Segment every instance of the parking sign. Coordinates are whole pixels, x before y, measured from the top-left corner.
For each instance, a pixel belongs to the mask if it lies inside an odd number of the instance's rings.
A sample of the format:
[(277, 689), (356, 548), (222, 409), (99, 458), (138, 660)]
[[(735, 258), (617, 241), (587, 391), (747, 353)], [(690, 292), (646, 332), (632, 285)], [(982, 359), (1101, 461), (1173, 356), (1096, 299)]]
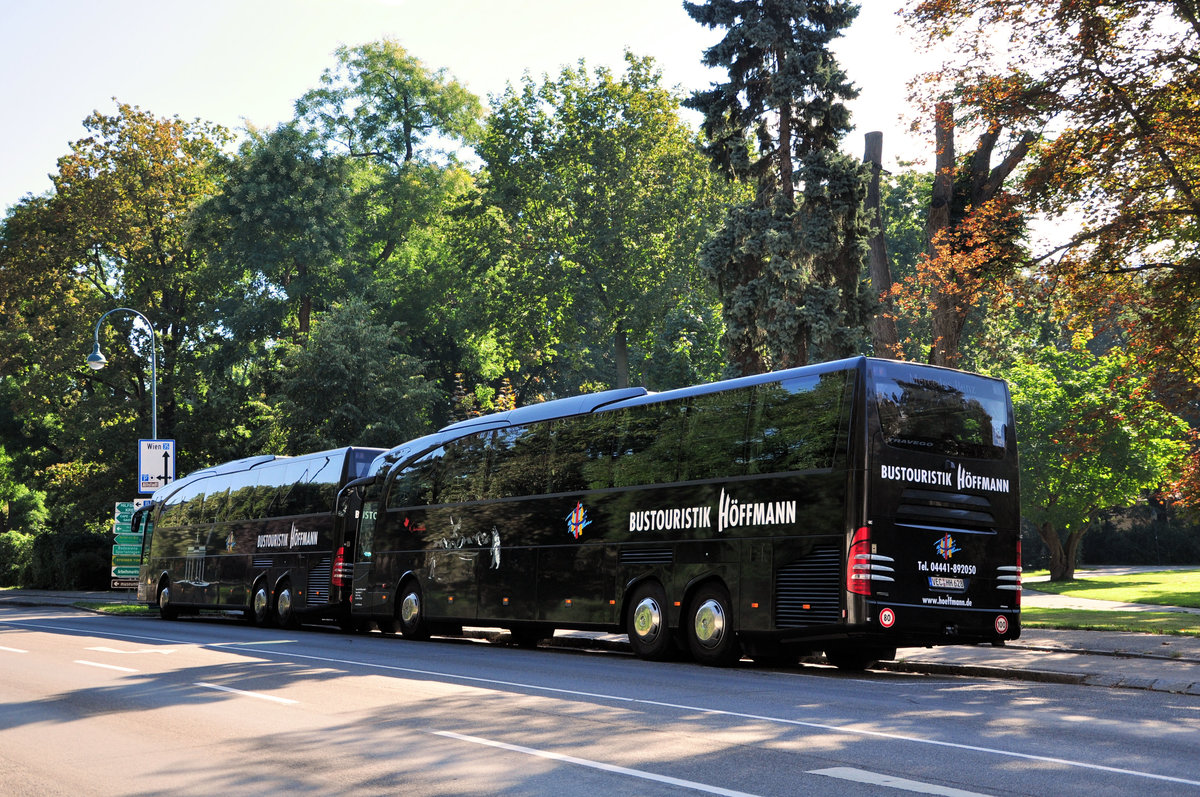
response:
[(175, 440), (151, 440), (143, 439), (139, 441), (138, 464), (138, 493), (149, 494), (175, 479)]

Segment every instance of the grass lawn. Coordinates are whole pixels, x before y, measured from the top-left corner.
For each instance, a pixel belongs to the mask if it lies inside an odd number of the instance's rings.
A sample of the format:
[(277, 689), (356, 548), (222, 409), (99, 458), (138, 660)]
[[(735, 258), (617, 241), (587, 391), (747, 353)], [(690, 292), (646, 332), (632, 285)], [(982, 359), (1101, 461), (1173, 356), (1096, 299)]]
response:
[(1060, 582), (1039, 582), (1028, 584), (1029, 588), (1037, 591), (1069, 595), (1073, 597), (1107, 600), (1131, 603), (1139, 603), (1200, 608), (1200, 569), (1151, 572), (1122, 575), (1105, 575), (1089, 576), (1086, 571), (1077, 571), (1075, 580)]
[(1021, 608), (1021, 624), (1023, 628), (1066, 629), (1200, 636), (1200, 615), (1169, 612), (1142, 612), (1038, 608)]
[(158, 616), (158, 607), (145, 604), (119, 604), (84, 602), (76, 602), (74, 606), (102, 613), (118, 615), (135, 616)]

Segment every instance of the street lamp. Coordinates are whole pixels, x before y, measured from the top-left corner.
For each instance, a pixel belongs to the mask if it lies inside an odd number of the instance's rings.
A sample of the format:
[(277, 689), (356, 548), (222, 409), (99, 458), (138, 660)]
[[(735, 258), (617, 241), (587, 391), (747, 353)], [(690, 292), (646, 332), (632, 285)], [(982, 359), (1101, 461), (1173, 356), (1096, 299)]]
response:
[(100, 370), (107, 364), (107, 360), (101, 351), (99, 341), (99, 330), (105, 319), (113, 313), (120, 312), (132, 313), (142, 319), (150, 329), (151, 335), (151, 357), (152, 377), (151, 381), (152, 397), (152, 428), (151, 439), (158, 440), (157, 430), (156, 369), (156, 335), (153, 326), (147, 318), (138, 311), (128, 308), (119, 307), (111, 310), (102, 315), (94, 327), (94, 344), (92, 352), (86, 359), (87, 365), (94, 370)]

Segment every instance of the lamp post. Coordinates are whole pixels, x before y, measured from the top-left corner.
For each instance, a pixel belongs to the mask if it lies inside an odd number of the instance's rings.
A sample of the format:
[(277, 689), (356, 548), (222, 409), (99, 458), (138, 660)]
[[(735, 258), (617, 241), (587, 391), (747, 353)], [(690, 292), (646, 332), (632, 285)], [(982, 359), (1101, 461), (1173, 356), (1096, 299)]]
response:
[(152, 377), (151, 381), (152, 397), (152, 429), (151, 438), (157, 441), (157, 421), (156, 378), (156, 335), (153, 326), (147, 318), (139, 312), (130, 308), (118, 307), (103, 314), (95, 325), (94, 334), (94, 346), (92, 352), (86, 359), (87, 365), (94, 370), (100, 370), (107, 364), (107, 360), (101, 351), (99, 341), (99, 330), (105, 319), (110, 315), (117, 312), (125, 312), (132, 313), (142, 319), (150, 329), (151, 335), (151, 357)]

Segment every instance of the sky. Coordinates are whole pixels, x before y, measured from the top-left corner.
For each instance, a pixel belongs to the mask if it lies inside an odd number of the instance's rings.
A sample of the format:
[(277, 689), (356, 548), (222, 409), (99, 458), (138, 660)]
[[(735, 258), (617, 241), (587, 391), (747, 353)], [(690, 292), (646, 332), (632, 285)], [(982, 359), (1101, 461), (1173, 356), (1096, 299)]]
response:
[[(607, 66), (622, 72), (624, 50), (655, 58), (667, 84), (688, 91), (705, 88), (724, 76), (701, 65), (701, 53), (721, 35), (692, 21), (678, 0), (209, 0), (186, 2), (170, 0), (0, 0), (0, 207), (9, 208), (25, 196), (48, 193), (58, 157), (86, 134), (81, 121), (94, 111), (112, 114), (119, 100), (158, 115), (216, 122), (237, 132), (251, 126), (268, 129), (292, 117), (294, 100), (318, 84), (321, 73), (335, 64), (334, 50), (391, 37), (432, 69), (444, 68), (485, 101), (528, 73), (538, 79), (584, 59), (589, 67)], [(900, 0), (863, 0), (859, 18), (835, 46), (838, 60), (862, 93), (851, 105), (856, 131), (845, 140), (845, 150), (861, 155), (865, 131), (883, 130), (885, 168), (899, 160), (926, 161), (931, 147), (906, 131), (906, 82), (924, 65), (895, 15)]]

